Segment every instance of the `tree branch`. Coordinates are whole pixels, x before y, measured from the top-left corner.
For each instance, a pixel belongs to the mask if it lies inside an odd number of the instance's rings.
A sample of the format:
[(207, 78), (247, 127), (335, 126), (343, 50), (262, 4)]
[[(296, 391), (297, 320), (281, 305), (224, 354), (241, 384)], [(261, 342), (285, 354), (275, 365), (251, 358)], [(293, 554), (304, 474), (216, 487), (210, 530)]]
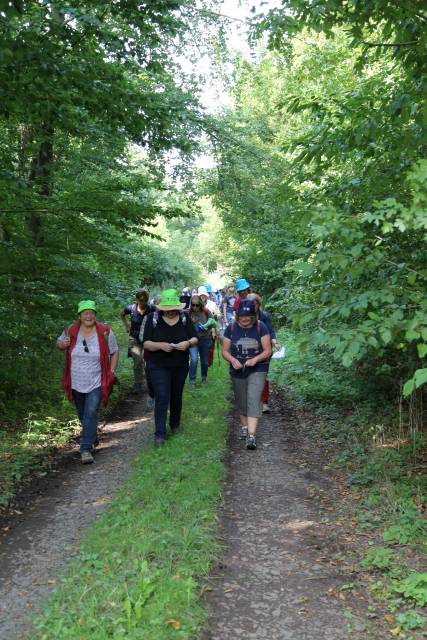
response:
[(411, 41), (402, 43), (372, 43), (364, 41), (362, 41), (362, 44), (369, 47), (401, 47), (412, 46), (416, 44), (418, 44), (419, 40), (413, 40), (415, 41)]

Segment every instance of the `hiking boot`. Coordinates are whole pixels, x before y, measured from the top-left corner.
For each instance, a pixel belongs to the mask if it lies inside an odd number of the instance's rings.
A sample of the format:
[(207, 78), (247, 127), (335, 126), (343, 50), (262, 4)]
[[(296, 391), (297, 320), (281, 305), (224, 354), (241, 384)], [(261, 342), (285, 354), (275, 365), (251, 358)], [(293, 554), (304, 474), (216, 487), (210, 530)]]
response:
[(81, 460), (82, 464), (89, 464), (94, 462), (94, 459), (92, 453), (89, 451), (82, 451), (81, 454)]
[(244, 440), (246, 440), (248, 435), (248, 430), (246, 426), (241, 426), (240, 428), (239, 439)]
[(271, 414), (271, 411), (268, 405), (269, 404), (263, 403), (262, 409), (262, 413), (265, 414)]
[(141, 392), (142, 394), (142, 384), (140, 383), (135, 383), (132, 388), (131, 393), (134, 395), (139, 395)]
[(155, 403), (155, 399), (150, 397), (148, 397), (146, 403), (147, 410), (148, 409), (150, 410), (154, 409)]
[(256, 443), (256, 439), (254, 435), (248, 435), (246, 441), (246, 448), (250, 450), (255, 450), (257, 447)]
[(154, 446), (157, 448), (163, 446), (165, 443), (165, 439), (164, 437), (156, 436), (154, 442)]

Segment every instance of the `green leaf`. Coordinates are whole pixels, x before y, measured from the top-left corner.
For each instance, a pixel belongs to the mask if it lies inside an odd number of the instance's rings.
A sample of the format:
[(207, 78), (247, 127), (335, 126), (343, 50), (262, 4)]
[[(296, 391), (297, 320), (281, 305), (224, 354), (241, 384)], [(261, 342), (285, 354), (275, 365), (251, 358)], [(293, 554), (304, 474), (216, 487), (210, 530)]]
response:
[(419, 369), (415, 372), (414, 377), (416, 389), (417, 388), (421, 386), (427, 382), (427, 368), (422, 368), (424, 369)]
[(385, 345), (389, 343), (391, 341), (392, 335), (390, 330), (386, 328), (387, 329), (381, 329), (380, 331), (380, 335), (382, 340)]
[(403, 395), (406, 397), (412, 394), (412, 393), (415, 389), (415, 382), (413, 378), (412, 378), (405, 383), (403, 389)]
[(379, 322), (381, 321), (381, 319), (379, 315), (371, 311), (369, 312), (368, 313), (368, 317), (373, 320)]
[(343, 366), (347, 368), (351, 365), (353, 360), (353, 356), (349, 353), (348, 352), (344, 354), (342, 358), (342, 362)]
[(427, 352), (427, 344), (422, 343), (417, 345), (418, 354), (420, 358), (424, 358), (426, 356)]
[(414, 339), (419, 339), (419, 333), (413, 329), (409, 329), (405, 332), (405, 336), (406, 340), (411, 341), (416, 340)]

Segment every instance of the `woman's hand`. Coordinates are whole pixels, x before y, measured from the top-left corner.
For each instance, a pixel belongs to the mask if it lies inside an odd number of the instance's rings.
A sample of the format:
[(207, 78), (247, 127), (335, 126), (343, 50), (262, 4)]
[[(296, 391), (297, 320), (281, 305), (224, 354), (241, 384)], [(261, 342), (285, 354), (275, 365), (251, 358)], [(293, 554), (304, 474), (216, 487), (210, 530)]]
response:
[(191, 345), (190, 341), (189, 340), (185, 340), (187, 341), (184, 341), (174, 344), (174, 348), (181, 351), (186, 351)]
[(245, 366), (248, 367), (248, 366), (251, 367), (255, 366), (257, 364), (257, 360), (254, 358), (252, 358), (245, 361)]
[(158, 342), (159, 349), (164, 351), (166, 352), (170, 352), (176, 347), (171, 344), (166, 342), (160, 342), (159, 344)]
[(58, 349), (63, 350), (67, 349), (69, 347), (70, 343), (70, 338), (69, 336), (65, 336), (64, 339), (60, 340), (58, 339), (56, 344), (58, 348)]
[(238, 370), (243, 368), (243, 366), (241, 362), (237, 359), (233, 357), (231, 357), (230, 362), (233, 368), (233, 369)]

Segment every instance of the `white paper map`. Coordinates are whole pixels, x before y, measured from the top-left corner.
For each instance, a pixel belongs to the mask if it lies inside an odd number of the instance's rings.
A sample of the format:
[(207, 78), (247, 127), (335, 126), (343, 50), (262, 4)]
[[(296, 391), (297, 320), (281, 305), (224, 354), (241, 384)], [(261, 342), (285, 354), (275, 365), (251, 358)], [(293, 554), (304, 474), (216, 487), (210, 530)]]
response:
[(283, 345), (280, 350), (275, 352), (272, 356), (272, 359), (281, 359), (285, 357), (285, 348)]

